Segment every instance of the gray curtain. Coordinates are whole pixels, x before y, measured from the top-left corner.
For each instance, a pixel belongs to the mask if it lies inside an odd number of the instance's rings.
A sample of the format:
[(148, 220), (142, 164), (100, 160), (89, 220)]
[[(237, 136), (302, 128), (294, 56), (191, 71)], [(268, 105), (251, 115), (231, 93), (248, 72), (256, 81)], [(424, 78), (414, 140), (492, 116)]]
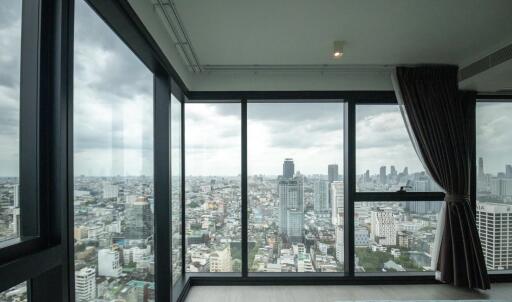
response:
[(490, 285), (473, 212), (470, 207), (469, 198), (471, 181), (470, 176), (474, 145), (473, 112), (475, 108), (475, 92), (458, 91), (458, 68), (454, 66), (427, 65), (416, 67), (397, 67), (395, 75), (395, 90), (403, 105), (407, 127), (416, 149), (428, 173), (446, 191), (445, 202), (439, 224), (441, 228), (439, 250), (436, 266), (439, 281), (463, 287), (489, 289)]

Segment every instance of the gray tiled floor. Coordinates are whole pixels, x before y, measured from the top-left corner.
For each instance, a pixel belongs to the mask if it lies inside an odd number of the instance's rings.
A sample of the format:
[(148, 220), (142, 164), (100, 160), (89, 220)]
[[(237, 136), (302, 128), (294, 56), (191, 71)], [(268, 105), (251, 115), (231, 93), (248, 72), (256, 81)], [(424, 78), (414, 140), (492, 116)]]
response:
[(236, 302), (240, 301), (247, 302), (329, 302), (357, 300), (440, 300), (476, 299), (487, 300), (491, 299), (512, 301), (512, 283), (497, 283), (492, 285), (492, 289), (488, 291), (474, 291), (457, 288), (446, 285), (371, 285), (321, 286), (196, 286), (191, 289), (187, 298), (186, 302)]

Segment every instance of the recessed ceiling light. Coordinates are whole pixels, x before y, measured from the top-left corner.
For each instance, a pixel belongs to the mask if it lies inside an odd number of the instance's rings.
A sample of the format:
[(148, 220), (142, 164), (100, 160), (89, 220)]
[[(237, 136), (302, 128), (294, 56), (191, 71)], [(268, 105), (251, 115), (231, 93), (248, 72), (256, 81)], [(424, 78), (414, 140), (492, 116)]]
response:
[(343, 41), (334, 41), (334, 49), (333, 54), (334, 58), (341, 58), (343, 55)]

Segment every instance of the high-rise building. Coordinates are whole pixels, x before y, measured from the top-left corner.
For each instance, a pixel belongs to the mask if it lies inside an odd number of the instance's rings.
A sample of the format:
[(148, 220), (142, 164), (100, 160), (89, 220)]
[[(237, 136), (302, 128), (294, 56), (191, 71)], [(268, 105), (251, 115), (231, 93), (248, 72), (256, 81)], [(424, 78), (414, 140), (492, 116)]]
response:
[(338, 165), (336, 164), (329, 164), (328, 167), (328, 180), (329, 184), (335, 181), (337, 181), (339, 180), (339, 176)]
[(387, 246), (396, 246), (397, 227), (393, 216), (392, 209), (388, 208), (383, 209), (372, 209), (371, 214), (371, 238), (376, 242), (382, 245)]
[(512, 269), (512, 236), (510, 235), (512, 232), (512, 205), (508, 204), (491, 203), (483, 202), (478, 202), (476, 219), (477, 227), (479, 232), (486, 264), (488, 270), (505, 270)]
[(119, 277), (122, 272), (122, 267), (120, 261), (120, 255), (119, 251), (108, 249), (100, 249), (98, 252), (98, 275), (108, 277)]
[(105, 182), (103, 184), (103, 198), (106, 199), (113, 199), (118, 197), (119, 191), (119, 187), (116, 185), (112, 185), (111, 183)]
[(381, 166), (380, 169), (379, 179), (381, 184), (386, 184), (387, 180), (386, 170), (386, 166)]
[(13, 207), (15, 208), (19, 208), (19, 184), (15, 184), (14, 186), (13, 184)]
[(507, 178), (512, 178), (512, 165), (508, 164), (507, 164), (505, 168), (505, 174)]
[(140, 197), (131, 204), (127, 205), (126, 211), (125, 230), (125, 235), (127, 239), (145, 239), (152, 235), (153, 231), (153, 217), (150, 206), (149, 202), (144, 198)]
[(334, 225), (343, 225), (344, 193), (344, 181), (335, 181), (330, 185), (331, 213), (331, 223)]
[(293, 211), (292, 217), (297, 221), (297, 216), (299, 212), (303, 217), (304, 213), (304, 202), (303, 198), (304, 192), (303, 185), (303, 181), (300, 177), (296, 177), (292, 179), (284, 179), (280, 180), (278, 185), (279, 203), (280, 203), (279, 210), (279, 227), (280, 233), (288, 235), (288, 219), (290, 216), (288, 212)]
[(75, 272), (75, 296), (77, 302), (86, 302), (95, 301), (96, 297), (96, 273), (95, 269), (89, 267), (85, 267), (80, 270)]
[(335, 227), (335, 235), (336, 239), (335, 248), (336, 259), (337, 259), (339, 263), (344, 263), (344, 230), (343, 226), (340, 225)]
[(284, 160), (283, 167), (283, 177), (289, 179), (293, 178), (294, 174), (294, 164), (293, 159), (289, 158), (287, 158)]
[(391, 165), (390, 170), (390, 175), (393, 179), (394, 178), (397, 176), (397, 171), (394, 165)]
[(477, 173), (479, 178), (482, 178), (485, 174), (484, 169), (484, 165), (483, 158), (481, 157), (479, 157), (478, 162), (478, 171)]
[(512, 178), (492, 178), (490, 181), (490, 190), (492, 195), (500, 196), (503, 197), (508, 196), (512, 196)]
[(315, 213), (319, 216), (329, 215), (330, 211), (329, 200), (329, 182), (325, 180), (319, 180), (314, 183), (314, 209)]
[(295, 209), (289, 209), (287, 212), (287, 225), (286, 234), (289, 241), (294, 243), (303, 241), (304, 223), (304, 214), (303, 210)]
[(211, 254), (210, 255), (209, 264), (210, 268), (210, 272), (231, 272), (232, 270), (232, 263), (230, 247), (228, 244), (224, 249), (216, 251)]

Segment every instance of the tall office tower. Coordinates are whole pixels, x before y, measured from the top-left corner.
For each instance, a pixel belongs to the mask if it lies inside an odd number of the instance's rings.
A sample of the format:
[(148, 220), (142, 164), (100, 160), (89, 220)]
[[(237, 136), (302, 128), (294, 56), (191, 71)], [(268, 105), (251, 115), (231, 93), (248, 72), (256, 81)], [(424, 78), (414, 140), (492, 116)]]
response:
[(481, 157), (479, 157), (478, 162), (478, 173), (477, 171), (478, 176), (480, 179), (483, 178), (485, 174), (484, 169), (484, 165), (483, 158)]
[(296, 177), (292, 179), (283, 179), (279, 181), (278, 185), (279, 203), (280, 201), (279, 212), (279, 230), (281, 234), (288, 234), (288, 218), (289, 216), (288, 211), (292, 210), (295, 214), (300, 212), (303, 217), (304, 213), (304, 204), (303, 195), (304, 197), (303, 181), (300, 177)]
[(367, 169), (364, 175), (364, 182), (366, 183), (370, 182), (370, 171), (368, 170)]
[(13, 184), (13, 207), (15, 208), (19, 208), (19, 184), (15, 184), (14, 186)]
[(396, 177), (397, 175), (397, 171), (394, 165), (393, 164), (390, 168), (390, 173), (391, 177)]
[(344, 203), (344, 181), (335, 181), (331, 184), (330, 188), (331, 210), (331, 221), (333, 225), (343, 225)]
[(337, 259), (339, 263), (344, 263), (344, 237), (343, 226), (336, 226), (335, 228), (335, 232), (336, 242), (335, 247), (336, 259)]
[(507, 270), (512, 269), (512, 235), (512, 205), (496, 203), (477, 202), (477, 227), (479, 231), (483, 252), (488, 270)]
[(408, 167), (405, 167), (402, 173), (403, 173), (404, 176), (408, 176)]
[(289, 179), (293, 178), (294, 174), (294, 164), (293, 159), (289, 158), (287, 158), (284, 160), (283, 167), (283, 177)]
[(120, 255), (119, 251), (108, 249), (100, 249), (98, 252), (98, 275), (108, 277), (120, 277), (122, 272), (122, 267), (120, 263)]
[(506, 171), (505, 173), (507, 178), (512, 178), (512, 165), (507, 164), (505, 169)]
[(110, 199), (117, 198), (119, 193), (119, 187), (116, 185), (112, 185), (111, 183), (105, 182), (103, 184), (103, 199)]
[(381, 166), (380, 169), (380, 174), (379, 179), (381, 184), (386, 184), (387, 177), (386, 172), (386, 166)]
[(127, 239), (145, 239), (152, 235), (153, 231), (153, 217), (149, 203), (144, 197), (140, 197), (131, 204), (127, 205), (125, 212), (125, 235)]
[(328, 178), (329, 184), (335, 181), (338, 181), (339, 179), (338, 165), (336, 164), (329, 164), (328, 167)]
[(384, 209), (372, 209), (371, 214), (371, 238), (376, 242), (382, 245), (387, 246), (396, 246), (397, 231), (397, 227), (392, 213), (392, 211), (389, 207)]
[(491, 194), (494, 195), (502, 197), (511, 196), (512, 196), (512, 178), (493, 178), (490, 180), (490, 184)]
[(13, 199), (12, 214), (13, 218), (12, 227), (13, 232), (16, 236), (20, 236), (20, 220), (21, 222), (20, 215), (19, 194), (19, 184), (15, 184), (14, 186), (13, 184)]
[(314, 210), (316, 214), (320, 217), (327, 215), (329, 215), (330, 210), (329, 203), (329, 182), (325, 180), (319, 180), (314, 183)]
[(209, 264), (210, 268), (210, 272), (228, 272), (232, 271), (232, 262), (230, 248), (228, 244), (224, 249), (216, 251), (211, 254), (210, 255)]
[(96, 273), (95, 269), (89, 267), (85, 267), (80, 270), (75, 272), (75, 298), (77, 302), (86, 302), (95, 301), (96, 297)]
[(302, 210), (294, 209), (289, 209), (287, 212), (287, 229), (286, 234), (290, 242), (296, 243), (297, 242), (303, 242), (304, 222), (304, 213)]

